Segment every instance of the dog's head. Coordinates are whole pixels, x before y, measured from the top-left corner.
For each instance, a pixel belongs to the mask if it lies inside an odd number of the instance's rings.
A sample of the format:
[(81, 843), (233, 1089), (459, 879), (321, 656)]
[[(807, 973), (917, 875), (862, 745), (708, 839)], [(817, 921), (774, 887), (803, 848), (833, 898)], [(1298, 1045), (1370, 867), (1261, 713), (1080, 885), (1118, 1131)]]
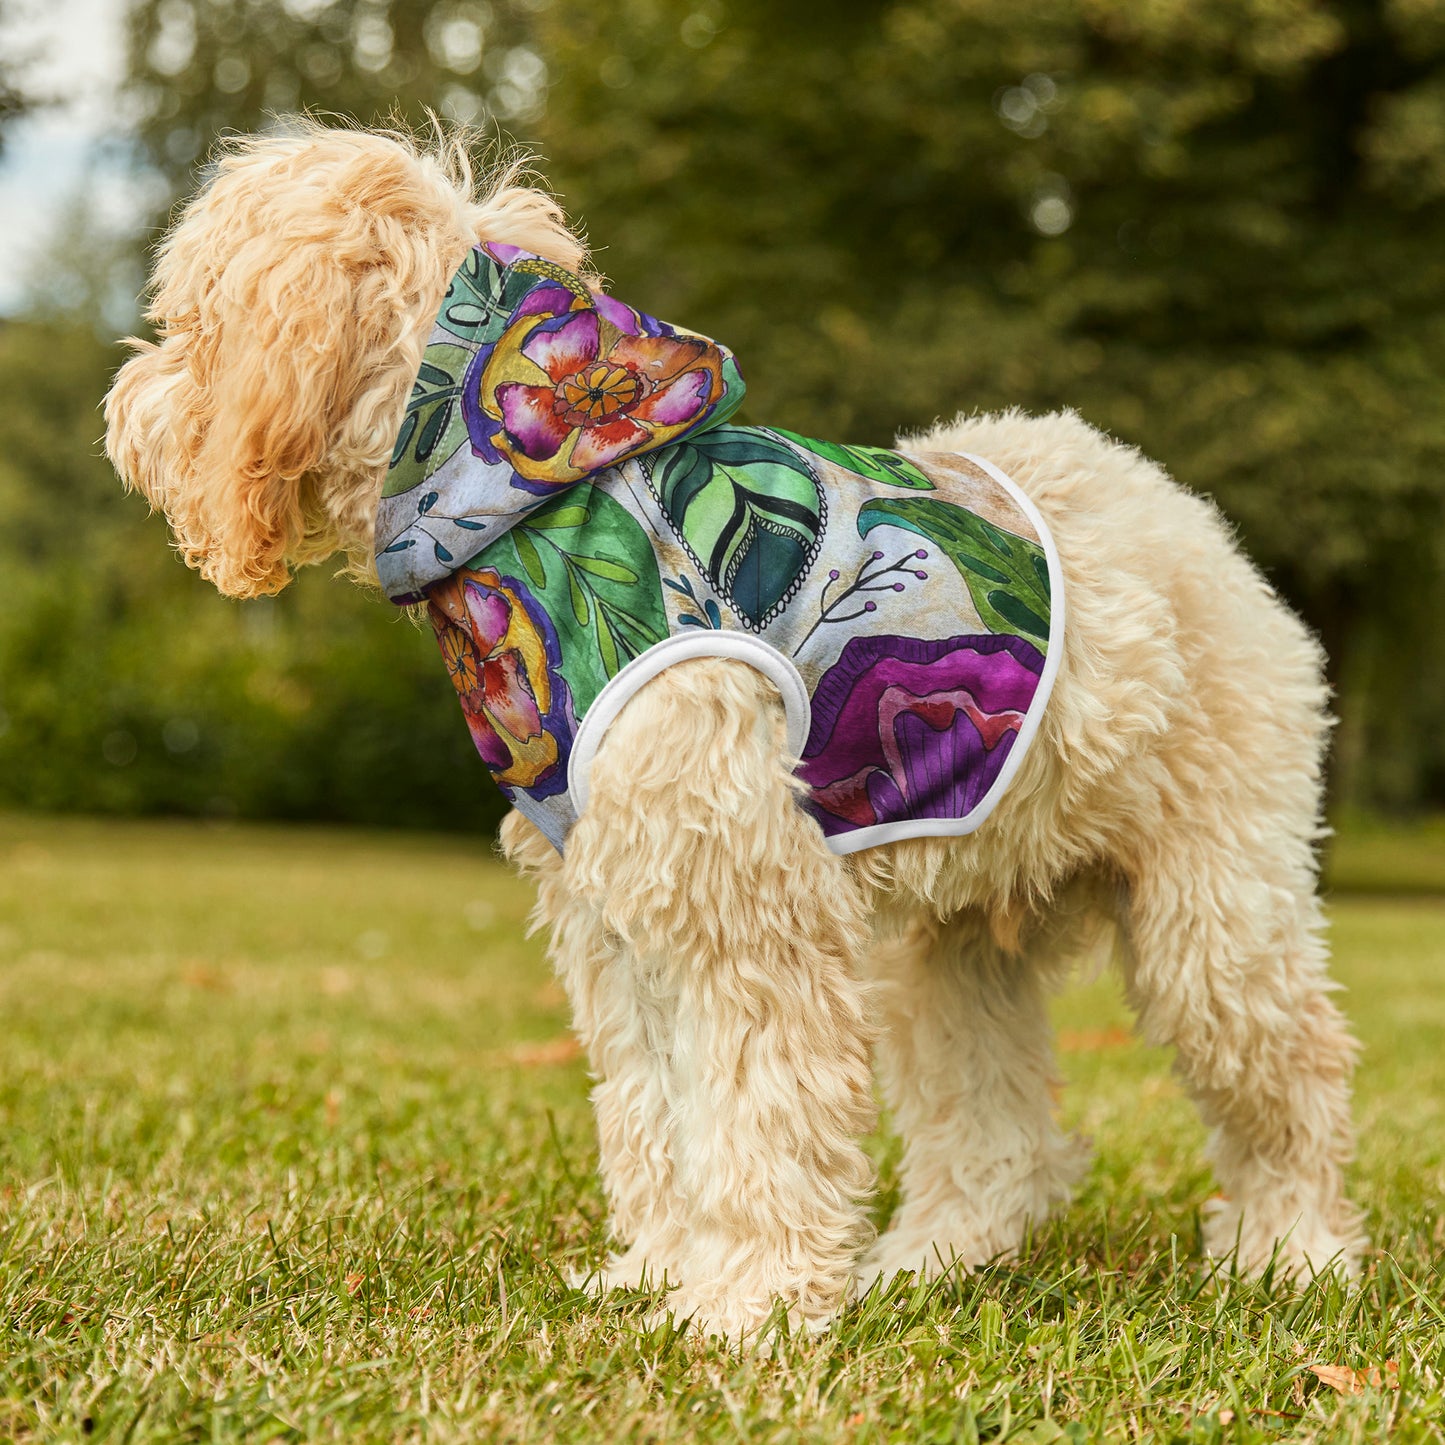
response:
[(478, 239), (518, 245), (576, 270), (585, 251), (548, 195), (518, 184), (516, 166), (479, 192), (459, 140), (428, 151), (406, 137), (305, 124), (290, 133), (226, 142), (209, 183), (184, 209), (157, 254), (149, 313), (159, 341), (136, 341), (106, 400), (107, 452), (124, 481), (166, 514), (184, 560), (229, 596), (248, 597), (280, 591), (294, 568), (342, 552), (356, 575), (371, 576), (372, 521), (384, 473), (432, 321), (452, 273)]

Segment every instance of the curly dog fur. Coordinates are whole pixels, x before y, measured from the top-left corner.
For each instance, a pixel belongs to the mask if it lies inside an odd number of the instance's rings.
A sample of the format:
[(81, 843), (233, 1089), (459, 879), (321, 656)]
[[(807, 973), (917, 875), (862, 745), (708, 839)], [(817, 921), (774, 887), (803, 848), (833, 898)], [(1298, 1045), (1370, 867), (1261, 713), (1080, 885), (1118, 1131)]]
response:
[[(760, 1330), (780, 1298), (798, 1324), (821, 1328), (863, 1281), (1007, 1257), (1028, 1227), (1067, 1199), (1086, 1157), (1053, 1120), (1047, 995), (1103, 922), (1118, 922), (1126, 987), (1146, 1039), (1169, 1046), (1212, 1134), (1211, 1157), (1225, 1197), (1208, 1219), (1206, 1245), (1248, 1271), (1354, 1269), (1364, 1240), (1341, 1180), (1351, 1149), (1349, 1081), (1355, 1048), (1332, 998), (1315, 876), (1327, 707), (1318, 646), (1239, 551), (1215, 509), (1069, 412), (1034, 418), (1013, 411), (944, 423), (906, 445), (989, 457), (1033, 499), (1059, 546), (1070, 613), (1062, 666), (1039, 735), (995, 814), (969, 837), (909, 840), (838, 858), (798, 806), (777, 693), (751, 666), (717, 658), (678, 663), (641, 690), (611, 729), (593, 765), (591, 800), (562, 858), (516, 813), (503, 828), (506, 854), (537, 881), (538, 908), (590, 1062), (615, 1253), (593, 1278), (598, 1287), (665, 1281), (673, 1314), (730, 1339)], [(121, 475), (167, 515), (184, 559), (232, 597), (279, 591), (296, 567), (341, 553), (358, 581), (372, 578), (373, 516), (407, 394), (448, 276), (477, 239), (521, 245), (575, 269), (585, 252), (552, 200), (508, 174), (479, 191), (458, 142), (427, 149), (401, 136), (311, 126), (231, 143), (158, 252), (151, 312), (159, 340), (136, 343), (107, 400), (108, 451)], [(876, 1241), (865, 1212), (873, 1175), (860, 1141), (874, 1125), (873, 1057), (904, 1145), (901, 1207)]]

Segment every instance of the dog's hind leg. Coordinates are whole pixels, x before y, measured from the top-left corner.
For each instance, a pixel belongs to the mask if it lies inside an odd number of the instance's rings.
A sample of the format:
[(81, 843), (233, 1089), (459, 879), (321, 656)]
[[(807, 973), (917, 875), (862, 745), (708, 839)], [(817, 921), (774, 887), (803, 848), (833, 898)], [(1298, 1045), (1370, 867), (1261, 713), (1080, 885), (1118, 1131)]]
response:
[(1313, 849), (1318, 827), (1326, 717), (1319, 651), (1297, 621), (1278, 606), (1235, 557), (1212, 560), (1207, 581), (1182, 569), (1176, 596), (1175, 642), (1188, 690), (1172, 703), (1172, 727), (1151, 752), (1119, 773), (1115, 798), (1101, 788), (1091, 815), (1110, 833), (1115, 869), (1128, 885), (1125, 981), (1146, 1039), (1176, 1050), (1177, 1068), (1213, 1133), (1210, 1152), (1225, 1199), (1206, 1222), (1205, 1245), (1213, 1255), (1233, 1252), (1242, 1271), (1260, 1273), (1279, 1244), (1279, 1267), (1288, 1273), (1355, 1268), (1363, 1241), (1358, 1216), (1343, 1194), (1343, 1171), (1352, 1151), (1349, 1084), (1356, 1047), (1331, 996)]
[(1236, 1250), (1240, 1270), (1261, 1273), (1277, 1250), (1282, 1272), (1354, 1271), (1364, 1241), (1357, 1213), (1343, 1195), (1343, 1172), (1352, 1150), (1349, 1080), (1356, 1048), (1330, 995), (1319, 905), (1312, 892), (1306, 841), (1287, 842), (1257, 819), (1225, 836), (1210, 838), (1190, 829), (1139, 862), (1131, 891), (1127, 985), (1146, 1039), (1175, 1048), (1178, 1068), (1213, 1132), (1210, 1153), (1225, 1198), (1206, 1219), (1205, 1248), (1222, 1257)]
[(873, 955), (883, 1026), (878, 1058), (885, 1097), (904, 1144), (900, 1208), (861, 1269), (860, 1288), (910, 1269), (931, 1276), (956, 1265), (970, 1269), (1015, 1252), (1030, 1221), (1040, 1221), (1068, 1198), (1088, 1159), (1086, 1146), (1061, 1132), (1054, 1119), (1052, 1092), (1054, 1065), (1046, 996), (1064, 966), (1051, 938), (1040, 937), (1014, 951), (1000, 948), (981, 913), (965, 912), (945, 923), (917, 922), (897, 940), (880, 943)]
[(649, 1142), (670, 1161), (671, 1196), (683, 1216), (669, 1241), (670, 1312), (703, 1331), (737, 1339), (757, 1332), (781, 1298), (795, 1324), (820, 1327), (848, 1297), (858, 1250), (867, 1242), (866, 1200), (872, 1173), (860, 1141), (874, 1121), (864, 989), (853, 968), (867, 935), (861, 894), (845, 866), (827, 850), (819, 827), (797, 806), (777, 696), (761, 674), (740, 661), (701, 659), (676, 664), (640, 690), (615, 722), (595, 757), (588, 805), (569, 839), (564, 874), (568, 889), (594, 909), (602, 931), (626, 947), (655, 1028), (666, 1093), (665, 1139)]
[(656, 1286), (672, 1273), (688, 1221), (674, 1182), (668, 1142), (669, 1081), (674, 1004), (665, 979), (635, 950), (605, 929), (594, 904), (568, 887), (563, 859), (535, 827), (514, 811), (502, 825), (502, 844), (508, 860), (534, 879), (539, 891), (535, 922), (549, 930), (551, 959), (572, 1005), (574, 1026), (596, 1081), (591, 1096), (597, 1118), (601, 1180), (609, 1206), (609, 1234), (621, 1251), (581, 1280), (596, 1293), (616, 1287)]

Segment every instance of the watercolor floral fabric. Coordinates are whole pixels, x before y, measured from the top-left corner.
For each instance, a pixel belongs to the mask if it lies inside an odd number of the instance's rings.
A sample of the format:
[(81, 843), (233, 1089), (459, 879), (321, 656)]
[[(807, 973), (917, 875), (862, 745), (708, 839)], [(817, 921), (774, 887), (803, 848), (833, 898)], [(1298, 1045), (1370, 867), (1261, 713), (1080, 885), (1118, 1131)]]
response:
[(489, 569), (465, 567), (428, 590), (428, 615), (477, 750), (499, 784), (507, 789), (526, 788), (543, 797), (562, 790), (571, 737), (576, 726), (566, 682), (559, 673), (560, 647), (555, 629), (534, 598), (519, 585)]
[(811, 789), (811, 809), (829, 836), (905, 818), (963, 819), (988, 795), (1009, 756), (1038, 687), (1043, 658), (1037, 649), (1018, 637), (994, 635), (924, 641), (894, 636), (855, 638), (846, 643), (837, 663), (824, 674), (812, 699), (812, 727), (798, 772)]
[(577, 812), (577, 769), (601, 741), (587, 715), (605, 688), (612, 704), (652, 674), (645, 658), (663, 642), (679, 657), (743, 647), (765, 668), (796, 676), (807, 717), (795, 720), (807, 807), (839, 853), (909, 835), (970, 831), (995, 804), (1039, 721), (1061, 641), (1058, 563), (1038, 515), (1003, 476), (981, 459), (848, 446), (731, 421), (745, 388), (728, 349), (626, 306), (558, 266), (516, 249), (489, 244), (473, 249), (445, 296), (398, 436), (377, 522), (378, 574), (398, 604), (424, 603), (478, 752), (501, 788), (561, 848)]

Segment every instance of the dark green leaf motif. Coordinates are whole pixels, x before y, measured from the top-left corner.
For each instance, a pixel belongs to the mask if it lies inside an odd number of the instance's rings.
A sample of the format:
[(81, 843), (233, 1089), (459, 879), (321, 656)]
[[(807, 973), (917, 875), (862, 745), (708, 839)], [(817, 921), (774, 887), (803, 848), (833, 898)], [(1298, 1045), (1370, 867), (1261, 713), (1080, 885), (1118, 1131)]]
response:
[(649, 483), (679, 540), (722, 598), (750, 629), (759, 630), (775, 617), (803, 581), (818, 552), (827, 516), (822, 490), (805, 453), (781, 437), (749, 428), (723, 426), (704, 432), (694, 440), (663, 449), (654, 459), (641, 459)]
[(382, 496), (399, 496), (425, 481), (468, 439), (460, 402), (462, 386), (469, 364), (479, 348), (500, 338), (513, 312), (541, 274), (579, 291), (580, 283), (560, 268), (541, 260), (523, 260), (503, 269), (480, 249), (473, 249), (452, 278), (436, 319), (436, 326), (415, 380), (394, 448)]
[(438, 326), (464, 341), (476, 343), (495, 338), (486, 335), (488, 324), (506, 320), (498, 295), (502, 268), (482, 251), (474, 248), (452, 278), (437, 317)]
[(879, 525), (900, 526), (933, 542), (958, 568), (983, 623), (993, 632), (1026, 636), (1044, 651), (1048, 645), (1051, 590), (1046, 559), (1039, 544), (999, 528), (965, 508), (927, 497), (871, 500), (860, 509), (857, 526), (861, 537)]
[(558, 630), (562, 653), (561, 668), (580, 715), (623, 665), (669, 634), (660, 577), (648, 535), (626, 508), (591, 483), (570, 487), (565, 495), (539, 507), (482, 552), (470, 565), (491, 567), (529, 583)]
[(775, 428), (778, 435), (788, 439), (800, 447), (864, 478), (889, 485), (922, 491), (934, 491), (934, 485), (918, 467), (898, 453), (882, 448), (842, 444), (803, 436)]
[(466, 433), (459, 403), (461, 382), (472, 353), (460, 345), (434, 343), (428, 347), (406, 407), (404, 419), (394, 447), (383, 496), (396, 496), (420, 484), (435, 467), (463, 443)]
[(576, 277), (552, 263), (536, 259), (522, 259), (504, 268), (479, 249), (473, 249), (457, 272), (453, 276), (437, 317), (437, 327), (476, 347), (497, 340), (516, 308), (540, 275), (553, 279), (579, 295), (583, 294)]

